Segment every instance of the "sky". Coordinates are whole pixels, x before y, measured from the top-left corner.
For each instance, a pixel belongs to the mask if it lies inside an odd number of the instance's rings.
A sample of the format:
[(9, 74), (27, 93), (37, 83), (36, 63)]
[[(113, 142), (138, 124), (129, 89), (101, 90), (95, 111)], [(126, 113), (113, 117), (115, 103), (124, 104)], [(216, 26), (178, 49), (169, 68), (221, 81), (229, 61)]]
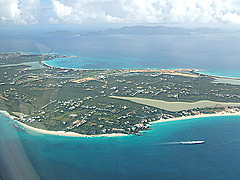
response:
[(240, 25), (240, 0), (0, 0), (0, 26), (7, 25), (22, 25), (26, 26), (31, 25), (59, 25), (82, 24), (80, 25), (89, 24), (146, 24), (159, 23), (188, 24), (194, 23), (209, 24), (209, 23), (216, 24), (227, 24)]

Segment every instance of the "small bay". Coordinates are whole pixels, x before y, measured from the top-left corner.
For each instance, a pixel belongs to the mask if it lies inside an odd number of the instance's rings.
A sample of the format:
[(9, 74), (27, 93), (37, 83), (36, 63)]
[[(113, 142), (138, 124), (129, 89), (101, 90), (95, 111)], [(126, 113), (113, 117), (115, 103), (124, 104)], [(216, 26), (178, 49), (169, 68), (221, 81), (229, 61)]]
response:
[(0, 36), (1, 43), (0, 46), (1, 52), (30, 52), (39, 54), (54, 53), (65, 55), (71, 55), (78, 56), (75, 58), (59, 59), (47, 62), (50, 65), (67, 68), (102, 69), (139, 68), (192, 68), (208, 74), (231, 77), (240, 77), (239, 69), (240, 65), (239, 57), (240, 47), (238, 44), (240, 43), (240, 37), (238, 33), (220, 33), (218, 34), (207, 34), (185, 35), (150, 35), (146, 36), (140, 35), (113, 35), (91, 36), (63, 37), (49, 37), (33, 35), (31, 36)]

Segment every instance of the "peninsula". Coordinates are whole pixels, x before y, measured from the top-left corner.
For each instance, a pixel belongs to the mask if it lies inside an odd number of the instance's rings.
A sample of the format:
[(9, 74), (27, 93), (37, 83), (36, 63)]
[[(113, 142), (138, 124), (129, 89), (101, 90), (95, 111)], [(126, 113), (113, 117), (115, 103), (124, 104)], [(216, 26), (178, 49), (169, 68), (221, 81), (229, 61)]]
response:
[[(70, 56), (26, 54), (22, 53), (0, 53), (0, 109), (8, 112), (21, 125), (31, 129), (42, 133), (69, 136), (114, 136), (132, 134), (140, 135), (141, 131), (152, 129), (148, 126), (153, 122), (159, 122), (181, 119), (189, 117), (200, 117), (203, 115), (231, 115), (233, 114), (240, 115), (240, 85), (225, 82), (223, 83), (216, 81), (216, 77), (201, 74), (192, 69), (120, 69), (98, 70), (56, 68), (48, 65), (43, 61), (64, 57), (72, 57)], [(34, 63), (40, 64), (34, 68), (32, 67)]]

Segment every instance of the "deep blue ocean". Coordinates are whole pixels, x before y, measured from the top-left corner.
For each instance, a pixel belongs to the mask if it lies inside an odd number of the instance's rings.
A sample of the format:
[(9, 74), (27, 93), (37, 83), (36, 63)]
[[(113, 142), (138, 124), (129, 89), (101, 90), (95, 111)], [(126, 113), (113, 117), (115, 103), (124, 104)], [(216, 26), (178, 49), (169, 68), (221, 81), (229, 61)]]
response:
[[(109, 179), (113, 180), (167, 179), (240, 179), (240, 116), (202, 118), (153, 124), (151, 131), (143, 132), (143, 136), (81, 138), (52, 136), (40, 134), (30, 131), (15, 129), (12, 120), (0, 114), (0, 178), (12, 172), (24, 172), (26, 176), (48, 180), (82, 179), (89, 180)], [(172, 36), (128, 36), (124, 35), (84, 37), (54, 37), (32, 36), (0, 36), (0, 52), (9, 52), (56, 53), (78, 56), (76, 58), (66, 59), (56, 59), (47, 63), (60, 67), (97, 69), (120, 68), (194, 68), (210, 74), (235, 77), (240, 77), (240, 55), (240, 34), (216, 34), (214, 35)], [(189, 141), (204, 140), (204, 144), (193, 145), (171, 144), (173, 142)]]

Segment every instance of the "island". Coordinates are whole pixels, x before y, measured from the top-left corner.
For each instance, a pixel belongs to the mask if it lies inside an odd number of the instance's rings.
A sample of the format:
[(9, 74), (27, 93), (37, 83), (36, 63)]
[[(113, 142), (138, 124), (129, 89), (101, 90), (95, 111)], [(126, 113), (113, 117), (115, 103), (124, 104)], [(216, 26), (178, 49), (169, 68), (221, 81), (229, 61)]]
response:
[(48, 33), (43, 34), (43, 36), (52, 37), (66, 37), (73, 36), (71, 37), (78, 36), (94, 36), (115, 35), (129, 35), (133, 34), (138, 35), (187, 35), (206, 34), (221, 33), (225, 33), (223, 30), (219, 29), (215, 29), (204, 27), (202, 27), (194, 29), (183, 28), (177, 27), (157, 26), (143, 26), (139, 25), (141, 26), (125, 26), (119, 29), (108, 29), (101, 31), (82, 31), (74, 32), (67, 30), (59, 30), (51, 32), (46, 32)]
[(114, 136), (134, 134), (140, 136), (142, 131), (151, 130), (150, 123), (206, 116), (227, 115), (240, 115), (240, 86), (239, 79), (235, 78), (233, 83), (232, 79), (224, 78), (224, 81), (218, 81), (223, 77), (217, 77), (199, 73), (193, 69), (101, 69), (97, 70), (57, 68), (49, 65), (44, 62), (46, 60), (52, 60), (56, 58), (69, 58), (73, 56), (49, 54), (43, 55), (27, 53), (0, 53), (0, 109), (14, 119), (16, 128), (25, 128), (47, 134), (52, 134), (66, 136)]

